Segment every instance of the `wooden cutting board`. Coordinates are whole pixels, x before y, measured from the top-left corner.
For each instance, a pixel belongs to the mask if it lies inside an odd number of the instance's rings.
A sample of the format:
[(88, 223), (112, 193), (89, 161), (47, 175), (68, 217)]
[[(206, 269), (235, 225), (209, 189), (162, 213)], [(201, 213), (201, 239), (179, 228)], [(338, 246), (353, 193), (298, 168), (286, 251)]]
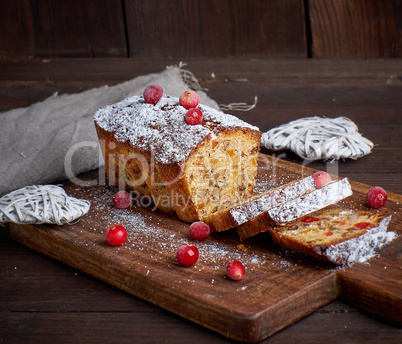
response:
[[(90, 213), (74, 224), (61, 226), (47, 225), (10, 225), (11, 236), (20, 243), (83, 271), (112, 285), (232, 339), (249, 342), (260, 341), (339, 297), (355, 306), (402, 324), (402, 248), (400, 236), (381, 250), (381, 255), (365, 263), (343, 268), (290, 251), (273, 243), (268, 233), (262, 233), (241, 243), (235, 230), (212, 234), (206, 241), (196, 242), (188, 237), (188, 224), (182, 223), (173, 215), (164, 214), (142, 200), (143, 205), (135, 204), (129, 209), (121, 210), (113, 208), (112, 197), (117, 189), (104, 185), (103, 171), (86, 175), (80, 186), (72, 183), (64, 185), (68, 194), (91, 201)], [(258, 190), (280, 184), (302, 176), (310, 175), (314, 170), (261, 154), (259, 163)], [(199, 249), (200, 257), (196, 265), (188, 268), (180, 267), (175, 261), (176, 248), (183, 242), (193, 242)], [(113, 224), (123, 224), (128, 231), (128, 240), (122, 247), (112, 247), (106, 242), (105, 235), (107, 229)], [(402, 233), (400, 207), (402, 196), (390, 193), (386, 207), (393, 216), (388, 230)], [(345, 207), (366, 208), (365, 196), (369, 186), (351, 182), (354, 193), (348, 200), (340, 203)], [(246, 268), (246, 275), (241, 281), (230, 281), (225, 274), (226, 263), (232, 259), (241, 260)]]

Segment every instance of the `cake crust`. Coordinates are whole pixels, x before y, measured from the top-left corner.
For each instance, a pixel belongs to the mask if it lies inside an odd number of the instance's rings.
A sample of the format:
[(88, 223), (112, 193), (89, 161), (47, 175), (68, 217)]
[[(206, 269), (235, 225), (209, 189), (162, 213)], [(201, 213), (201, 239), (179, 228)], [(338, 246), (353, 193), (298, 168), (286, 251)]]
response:
[(252, 195), (257, 171), (257, 159), (260, 146), (261, 132), (255, 127), (235, 117), (202, 105), (197, 106), (202, 110), (204, 118), (202, 125), (190, 125), (185, 122), (186, 109), (179, 104), (179, 99), (164, 95), (157, 104), (147, 104), (142, 96), (135, 96), (105, 107), (96, 112), (94, 119), (106, 166), (106, 172), (111, 183), (121, 188), (133, 189), (143, 194), (150, 195), (158, 208), (166, 212), (175, 212), (182, 221), (189, 222), (196, 221), (211, 213), (224, 208), (240, 200), (244, 200)]
[(277, 226), (269, 231), (274, 241), (279, 244), (295, 251), (323, 260), (329, 261), (338, 265), (342, 265), (351, 264), (357, 262), (363, 262), (372, 257), (378, 249), (395, 237), (395, 233), (386, 231), (388, 224), (391, 219), (391, 215), (386, 212), (346, 210), (342, 208), (332, 207), (291, 222), (283, 226)]
[(257, 218), (262, 223), (257, 227), (263, 229), (265, 225), (273, 224), (270, 218), (266, 218), (263, 214), (268, 210), (273, 208), (278, 205), (299, 197), (315, 189), (316, 188), (312, 177), (308, 176), (274, 188), (265, 191), (259, 194), (254, 195), (248, 199), (223, 210), (213, 213), (202, 220), (211, 226), (211, 230), (223, 231), (249, 222)]
[(239, 235), (242, 240), (270, 229), (275, 225), (282, 225), (301, 217), (329, 206), (338, 202), (352, 195), (352, 190), (347, 177), (340, 180), (332, 182), (320, 188), (312, 188), (308, 189), (299, 187), (299, 192), (291, 192), (292, 197), (288, 197), (286, 201), (269, 208), (252, 219), (238, 226), (237, 230)]

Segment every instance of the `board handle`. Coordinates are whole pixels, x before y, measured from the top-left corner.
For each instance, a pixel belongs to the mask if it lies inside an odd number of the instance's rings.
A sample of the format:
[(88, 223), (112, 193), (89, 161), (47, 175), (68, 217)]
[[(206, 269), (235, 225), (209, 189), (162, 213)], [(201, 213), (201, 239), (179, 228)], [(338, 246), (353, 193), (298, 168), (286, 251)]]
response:
[(337, 279), (339, 294), (345, 302), (363, 310), (391, 321), (397, 324), (402, 324), (402, 256), (397, 254), (397, 258), (387, 257), (382, 257), (372, 260), (365, 264), (357, 264), (347, 269), (338, 272)]

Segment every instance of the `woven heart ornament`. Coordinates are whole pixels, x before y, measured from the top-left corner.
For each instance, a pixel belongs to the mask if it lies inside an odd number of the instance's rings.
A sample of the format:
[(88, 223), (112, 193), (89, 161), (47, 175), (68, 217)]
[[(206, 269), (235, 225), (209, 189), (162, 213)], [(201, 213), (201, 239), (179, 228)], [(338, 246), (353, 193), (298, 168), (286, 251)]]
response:
[(326, 118), (316, 116), (299, 119), (272, 129), (262, 135), (261, 144), (268, 149), (278, 151), (288, 149), (292, 151), (303, 159), (314, 160), (336, 160), (348, 158), (352, 159), (356, 159), (370, 153), (375, 144), (364, 137), (358, 132), (358, 128), (355, 123), (346, 117)]
[(0, 198), (0, 223), (11, 222), (21, 224), (35, 223), (40, 224), (44, 223), (61, 225), (72, 222), (87, 213), (90, 207), (90, 202), (86, 200), (77, 199), (66, 194), (64, 189), (55, 185), (32, 185), (16, 190)]

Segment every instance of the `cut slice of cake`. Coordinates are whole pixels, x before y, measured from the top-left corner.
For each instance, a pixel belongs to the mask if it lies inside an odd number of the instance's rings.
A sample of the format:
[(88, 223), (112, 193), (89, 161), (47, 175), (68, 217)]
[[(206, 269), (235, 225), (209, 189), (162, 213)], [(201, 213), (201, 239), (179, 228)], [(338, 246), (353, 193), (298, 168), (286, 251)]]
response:
[(202, 111), (203, 119), (202, 124), (190, 125), (185, 120), (187, 109), (180, 105), (178, 98), (163, 95), (156, 104), (148, 104), (142, 96), (134, 96), (115, 104), (106, 106), (96, 112), (94, 120), (105, 162), (106, 172), (110, 183), (124, 189), (131, 189), (150, 196), (158, 208), (166, 212), (175, 212), (182, 221), (189, 222), (196, 221), (212, 213), (243, 201), (252, 196), (257, 172), (257, 159), (260, 146), (261, 132), (255, 127), (235, 117), (203, 105), (196, 106)]
[(240, 221), (245, 216), (239, 213), (236, 217), (238, 224), (237, 230), (241, 240), (245, 239), (259, 233), (264, 232), (272, 228), (276, 225), (282, 225), (301, 217), (336, 203), (354, 194), (347, 177), (337, 181), (333, 181), (320, 188), (314, 188), (302, 194), (295, 194), (296, 197), (289, 197), (286, 201), (281, 204), (275, 205), (260, 213), (250, 220), (246, 222)]
[(211, 230), (222, 231), (241, 225), (254, 219), (266, 211), (291, 200), (299, 197), (316, 189), (316, 187), (312, 176), (308, 176), (274, 188), (265, 191), (259, 194), (255, 195), (240, 203), (219, 211), (213, 213), (201, 219), (210, 226)]
[(393, 239), (397, 235), (393, 232), (387, 232), (387, 226), (392, 217), (385, 212), (348, 210), (331, 207), (293, 221), (283, 226), (277, 226), (269, 231), (275, 242), (290, 249), (324, 260), (340, 265), (350, 264), (365, 261), (373, 256), (379, 248)]

